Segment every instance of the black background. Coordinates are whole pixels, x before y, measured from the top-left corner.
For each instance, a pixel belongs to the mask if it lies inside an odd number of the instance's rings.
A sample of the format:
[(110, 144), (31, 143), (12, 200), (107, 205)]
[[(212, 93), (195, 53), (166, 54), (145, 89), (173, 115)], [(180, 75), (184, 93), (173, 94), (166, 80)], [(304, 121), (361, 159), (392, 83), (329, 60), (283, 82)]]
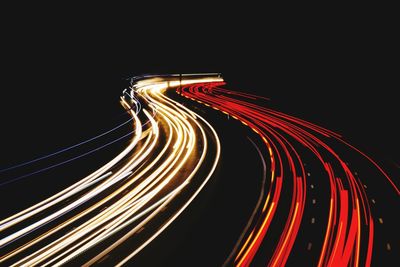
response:
[[(133, 21), (142, 10), (138, 9), (129, 10), (126, 23), (117, 25), (111, 24), (113, 19), (109, 13), (97, 14), (97, 20), (90, 19), (95, 10), (81, 12), (79, 21), (74, 13), (66, 13), (59, 20), (59, 12), (50, 12), (44, 17), (36, 13), (18, 10), (17, 14), (2, 23), (0, 59), (0, 114), (1, 118), (0, 159), (0, 169), (52, 152), (91, 137), (116, 125), (123, 111), (118, 102), (121, 92), (128, 84), (129, 77), (146, 73), (168, 73), (221, 72), (227, 82), (227, 88), (251, 92), (271, 98), (271, 106), (285, 112), (318, 124), (342, 134), (349, 141), (381, 162), (400, 165), (398, 117), (399, 113), (397, 91), (399, 87), (396, 34), (389, 16), (382, 19), (369, 12), (362, 18), (351, 12), (346, 20), (341, 13), (325, 18), (324, 12), (316, 19), (302, 13), (297, 17), (288, 16), (270, 19), (268, 14), (253, 15), (250, 24), (243, 13), (233, 14), (228, 22), (220, 13), (213, 15), (211, 20), (209, 13), (196, 14), (186, 13), (171, 14), (166, 12), (160, 20), (154, 13)], [(9, 201), (32, 201), (29, 195), (42, 191), (48, 191), (43, 184), (30, 183), (31, 188), (24, 189), (25, 195), (19, 195)], [(169, 26), (171, 18), (177, 19), (178, 23)], [(196, 22), (194, 28), (188, 22)]]
[(222, 72), (228, 83), (228, 88), (252, 92), (269, 97), (278, 109), (316, 123), (341, 133), (354, 144), (380, 158), (400, 163), (397, 92), (399, 85), (395, 70), (398, 65), (395, 36), (391, 22), (374, 16), (344, 20), (342, 16), (313, 19), (304, 16), (290, 20), (286, 17), (270, 21), (237, 22), (231, 24), (224, 19), (200, 22), (196, 27), (192, 27), (182, 20), (175, 26), (167, 26), (168, 21), (146, 19), (132, 22), (124, 28), (108, 25), (110, 18), (102, 22), (93, 21), (77, 22), (72, 14), (66, 15), (67, 20), (57, 21), (54, 13), (50, 18), (36, 17), (20, 21), (24, 13), (3, 25), (1, 56), (0, 93), (2, 167), (38, 156), (69, 144), (73, 144), (109, 127), (110, 118), (120, 111), (118, 100), (120, 93), (128, 84), (126, 79), (132, 76), (147, 73)]

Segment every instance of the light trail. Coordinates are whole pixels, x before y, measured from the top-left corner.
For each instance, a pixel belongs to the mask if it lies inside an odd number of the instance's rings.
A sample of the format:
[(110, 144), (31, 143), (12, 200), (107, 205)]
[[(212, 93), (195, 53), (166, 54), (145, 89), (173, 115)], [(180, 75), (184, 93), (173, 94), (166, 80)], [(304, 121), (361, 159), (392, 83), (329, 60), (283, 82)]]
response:
[[(319, 266), (357, 266), (361, 265), (370, 266), (372, 255), (372, 247), (374, 240), (373, 218), (365, 189), (360, 180), (355, 177), (343, 158), (331, 146), (332, 140), (346, 145), (349, 149), (367, 159), (380, 173), (381, 177), (387, 180), (398, 196), (398, 188), (386, 172), (368, 156), (343, 140), (340, 135), (306, 121), (270, 109), (257, 103), (268, 99), (245, 93), (236, 92), (221, 88), (224, 82), (189, 85), (177, 90), (177, 93), (189, 99), (226, 114), (250, 128), (264, 141), (270, 153), (271, 183), (265, 195), (263, 209), (259, 208), (259, 216), (255, 218), (251, 217), (248, 223), (253, 226), (245, 231), (247, 238), (242, 240), (240, 249), (234, 248), (235, 258), (229, 257), (224, 265), (249, 266), (256, 256), (263, 258), (263, 251), (259, 250), (262, 243), (274, 244), (274, 252), (270, 258), (265, 259), (269, 266), (285, 266), (292, 250), (302, 224), (304, 224), (303, 215), (305, 207), (308, 179), (304, 169), (303, 156), (304, 147), (314, 156), (326, 172), (330, 187), (330, 196), (327, 200), (329, 209), (325, 234), (319, 258), (315, 263)], [(273, 231), (280, 231), (280, 238), (276, 241), (269, 238), (268, 234), (272, 221), (276, 221), (276, 209), (288, 209), (280, 205), (283, 191), (291, 193), (291, 203), (287, 212), (287, 219), (280, 228), (275, 227)]]
[[(178, 94), (204, 106), (211, 113), (220, 112), (237, 121), (261, 139), (257, 143), (252, 141), (262, 161), (263, 170), (262, 183), (257, 201), (223, 266), (247, 266), (261, 262), (269, 266), (285, 266), (296, 250), (302, 230), (309, 221), (305, 217), (311, 208), (305, 204), (311, 199), (316, 203), (313, 193), (324, 185), (327, 193), (317, 201), (325, 205), (321, 218), (313, 216), (311, 222), (313, 226), (319, 223), (324, 230), (316, 233), (321, 243), (313, 242), (312, 247), (318, 254), (309, 262), (318, 266), (370, 266), (374, 255), (376, 230), (364, 178), (357, 175), (347, 163), (347, 155), (342, 151), (350, 151), (362, 157), (394, 191), (390, 192), (399, 196), (399, 189), (388, 174), (371, 158), (342, 139), (340, 135), (311, 123), (265, 107), (264, 103), (268, 98), (221, 88), (225, 84), (219, 73), (199, 74), (145, 75), (131, 79), (131, 88), (123, 90), (120, 102), (131, 118), (126, 122), (102, 134), (76, 145), (42, 157), (1, 170), (6, 171), (32, 164), (85, 143), (94, 141), (131, 122), (132, 128), (130, 133), (106, 143), (106, 146), (131, 135), (124, 149), (97, 170), (56, 194), (34, 205), (0, 221), (0, 264), (10, 266), (60, 266), (68, 263), (88, 266), (108, 260), (108, 255), (113, 255), (112, 264), (118, 266), (128, 264), (182, 214), (204, 188), (212, 177), (218, 164), (221, 153), (221, 146), (217, 132), (205, 119), (174, 98), (167, 96), (166, 91), (175, 88)], [(314, 180), (310, 176), (316, 166), (305, 167), (311, 157), (320, 169), (319, 178)], [(97, 150), (104, 145), (60, 163), (64, 164)], [(348, 150), (336, 150), (338, 143)], [(383, 225), (383, 219), (379, 216), (379, 223)], [(387, 243), (388, 250), (393, 248)], [(311, 250), (311, 241), (307, 247)]]
[[(96, 246), (104, 242), (111, 242), (107, 249), (100, 252), (87, 263), (94, 263), (129, 239), (134, 239), (136, 235), (141, 235), (131, 253), (123, 258), (121, 264), (128, 261), (161, 233), (165, 229), (185, 210), (204, 187), (213, 174), (219, 160), (220, 146), (217, 134), (210, 124), (197, 114), (162, 94), (171, 86), (222, 81), (219, 76), (195, 76), (155, 78), (149, 77), (132, 84), (130, 93), (124, 91), (120, 101), (122, 105), (132, 117), (134, 128), (134, 135), (124, 150), (113, 159), (96, 171), (55, 195), (0, 222), (0, 246), (5, 253), (0, 256), (0, 263), (15, 266), (25, 266), (44, 265), (59, 266), (72, 260), (89, 250), (96, 251)], [(149, 223), (153, 225), (147, 230), (142, 232), (143, 227)], [(122, 233), (122, 237), (113, 242), (113, 237)], [(212, 164), (204, 164), (206, 158)], [(133, 109), (130, 102), (137, 103)], [(153, 109), (153, 116), (147, 109)], [(151, 123), (142, 123), (143, 119)]]

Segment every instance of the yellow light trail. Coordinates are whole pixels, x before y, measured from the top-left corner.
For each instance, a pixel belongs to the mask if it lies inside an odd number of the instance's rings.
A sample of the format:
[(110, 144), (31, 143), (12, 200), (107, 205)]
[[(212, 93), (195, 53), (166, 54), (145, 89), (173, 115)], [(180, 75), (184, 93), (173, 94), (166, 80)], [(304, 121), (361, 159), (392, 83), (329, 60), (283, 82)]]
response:
[[(109, 162), (88, 176), (51, 197), (33, 206), (0, 221), (0, 234), (7, 229), (12, 232), (0, 240), (0, 247), (5, 248), (17, 240), (25, 242), (0, 257), (0, 263), (8, 263), (12, 266), (22, 266), (44, 265), (59, 266), (68, 262), (122, 231), (130, 230), (88, 262), (87, 265), (94, 263), (109, 253), (135, 234), (142, 233), (143, 227), (157, 216), (162, 218), (160, 226), (146, 231), (145, 236), (118, 265), (124, 264), (151, 242), (178, 217), (201, 191), (214, 172), (220, 156), (220, 142), (217, 134), (210, 124), (196, 113), (164, 95), (168, 87), (199, 83), (223, 81), (221, 77), (185, 77), (181, 80), (177, 77), (159, 78), (155, 77), (142, 80), (135, 83), (131, 88), (140, 96), (143, 115), (134, 113), (125, 96), (121, 98), (121, 104), (133, 118), (135, 135), (124, 150)], [(212, 157), (211, 167), (203, 164), (206, 157)], [(40, 248), (33, 252), (26, 254), (32, 246), (40, 244)], [(205, 169), (205, 176), (196, 176), (200, 168)], [(46, 227), (44, 232), (36, 233), (36, 229)], [(184, 195), (183, 200), (176, 201), (178, 195)], [(149, 124), (146, 128), (142, 116)], [(66, 202), (71, 197), (75, 197), (72, 202)], [(77, 223), (85, 217), (84, 223)], [(56, 236), (63, 229), (64, 234)], [(208, 149), (211, 143), (214, 150)], [(146, 108), (153, 110), (152, 115)]]

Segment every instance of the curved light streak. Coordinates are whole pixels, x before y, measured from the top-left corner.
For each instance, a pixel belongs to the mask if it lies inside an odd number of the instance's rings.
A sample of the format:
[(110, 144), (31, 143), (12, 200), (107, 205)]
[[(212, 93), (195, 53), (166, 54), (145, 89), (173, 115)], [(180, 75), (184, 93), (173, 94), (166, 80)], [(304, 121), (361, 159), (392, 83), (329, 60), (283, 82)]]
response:
[[(59, 266), (72, 260), (118, 233), (127, 229), (132, 229), (90, 261), (94, 263), (104, 255), (122, 244), (126, 239), (131, 238), (156, 217), (168, 215), (162, 221), (161, 226), (157, 229), (145, 231), (146, 238), (134, 248), (132, 253), (123, 259), (121, 264), (129, 260), (153, 240), (183, 212), (204, 187), (213, 174), (218, 162), (220, 151), (220, 146), (217, 134), (210, 124), (193, 112), (163, 95), (169, 86), (176, 86), (193, 83), (222, 81), (220, 77), (168, 78), (152, 78), (136, 81), (128, 94), (125, 90), (120, 102), (132, 117), (135, 135), (125, 149), (112, 160), (94, 172), (66, 189), (31, 207), (0, 221), (0, 233), (12, 231), (0, 239), (2, 249), (13, 248), (5, 254), (0, 256), (0, 262), (16, 266), (50, 265)], [(206, 157), (213, 157), (213, 162), (210, 168), (202, 163)], [(26, 255), (22, 254), (39, 245), (42, 247)], [(205, 176), (196, 175), (201, 167), (206, 172)], [(151, 124), (142, 123), (142, 118), (146, 119)], [(213, 150), (208, 150), (209, 143), (213, 145)], [(133, 110), (130, 102), (137, 103)], [(178, 195), (183, 196), (182, 200), (176, 200)], [(63, 235), (57, 235), (63, 229)], [(126, 94), (131, 101), (125, 99)], [(147, 110), (151, 108), (153, 115)], [(45, 231), (38, 231), (42, 227)], [(168, 206), (173, 201), (174, 205)]]
[[(382, 168), (369, 157), (342, 139), (340, 135), (306, 121), (273, 110), (257, 103), (268, 100), (251, 94), (232, 91), (222, 88), (223, 82), (213, 83), (189, 85), (178, 89), (177, 93), (189, 99), (226, 114), (252, 129), (265, 143), (270, 153), (271, 183), (265, 197), (263, 208), (259, 210), (260, 214), (257, 218), (250, 218), (249, 223), (253, 226), (247, 231), (247, 238), (242, 241), (234, 260), (230, 257), (225, 264), (233, 264), (237, 266), (249, 266), (257, 254), (261, 258), (263, 253), (259, 251), (261, 244), (268, 241), (271, 222), (275, 220), (275, 212), (280, 206), (281, 193), (283, 189), (293, 192), (291, 196), (284, 196), (291, 201), (286, 220), (279, 229), (275, 226), (274, 231), (280, 230), (281, 234), (279, 240), (275, 242), (274, 252), (270, 258), (266, 259), (269, 266), (285, 266), (299, 232), (300, 226), (303, 222), (303, 214), (309, 182), (305, 172), (301, 148), (305, 148), (313, 154), (325, 171), (330, 185), (330, 196), (328, 200), (329, 209), (325, 234), (318, 261), (318, 266), (326, 266), (371, 265), (372, 247), (374, 240), (373, 218), (365, 189), (360, 179), (356, 178), (344, 160), (329, 144), (332, 139), (346, 145), (348, 149), (360, 154), (377, 168), (382, 177), (386, 179), (399, 196), (399, 190), (391, 179)], [(360, 242), (362, 235), (364, 242)], [(361, 253), (366, 257), (360, 257)]]

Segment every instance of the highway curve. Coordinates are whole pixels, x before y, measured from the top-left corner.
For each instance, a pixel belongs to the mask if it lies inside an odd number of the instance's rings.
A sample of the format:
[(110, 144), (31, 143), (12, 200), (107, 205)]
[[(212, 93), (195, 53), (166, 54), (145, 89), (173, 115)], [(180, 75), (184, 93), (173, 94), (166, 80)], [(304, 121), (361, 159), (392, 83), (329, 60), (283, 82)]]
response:
[[(398, 182), (371, 157), (354, 147), (338, 134), (309, 122), (269, 108), (269, 98), (230, 90), (219, 73), (180, 75), (144, 75), (133, 78), (129, 88), (124, 90), (120, 99), (121, 104), (130, 117), (127, 121), (104, 133), (73, 146), (39, 158), (0, 170), (0, 175), (29, 165), (37, 166), (38, 170), (10, 179), (2, 179), (0, 186), (12, 184), (80, 159), (121, 140), (128, 140), (123, 148), (90, 174), (77, 180), (59, 192), (27, 208), (21, 209), (0, 218), (0, 264), (10, 266), (110, 265), (149, 266), (385, 266), (398, 262), (398, 223), (399, 191)], [(55, 164), (49, 159), (87, 143), (94, 143), (94, 147)], [(101, 138), (127, 125), (130, 132), (109, 137), (106, 144), (96, 143)]]

